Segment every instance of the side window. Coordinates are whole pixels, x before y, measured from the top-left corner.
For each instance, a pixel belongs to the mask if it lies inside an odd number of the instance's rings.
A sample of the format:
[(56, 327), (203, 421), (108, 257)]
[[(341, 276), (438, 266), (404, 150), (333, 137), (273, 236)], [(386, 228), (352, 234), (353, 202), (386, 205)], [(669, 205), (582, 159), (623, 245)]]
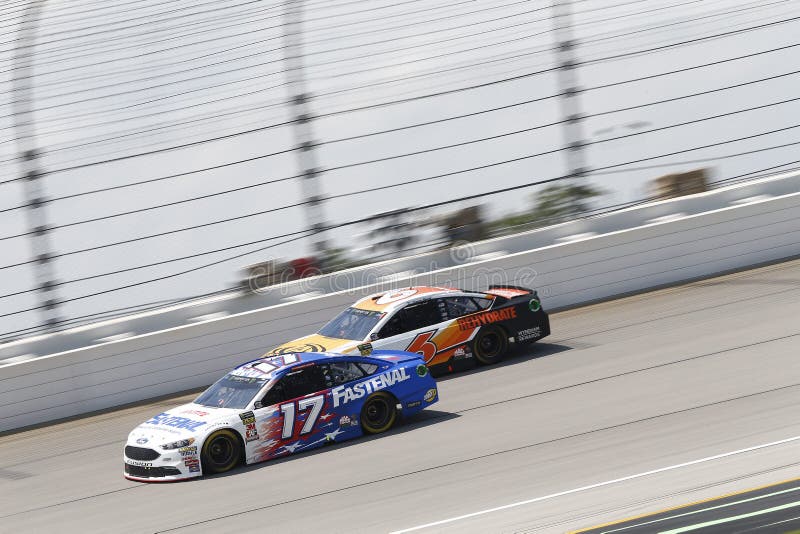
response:
[(364, 371), (365, 375), (371, 375), (377, 371), (378, 367), (378, 365), (369, 363), (361, 363), (357, 365)]
[(447, 319), (454, 319), (480, 310), (478, 305), (471, 297), (449, 297), (441, 299), (444, 309), (444, 313)]
[(405, 331), (404, 324), (403, 311), (401, 310), (393, 315), (389, 320), (381, 329), (379, 334), (379, 338), (385, 338), (397, 335)]
[(331, 387), (363, 378), (366, 374), (356, 363), (343, 361), (344, 362), (334, 362), (327, 366), (329, 375), (325, 378), (327, 383), (329, 377)]
[(381, 330), (379, 337), (382, 339), (425, 327), (442, 322), (444, 319), (435, 299), (412, 304), (398, 311), (384, 326)]
[(327, 389), (322, 371), (320, 366), (315, 365), (308, 367), (293, 371), (283, 376), (278, 383), (274, 385), (266, 394), (261, 404), (265, 406), (272, 405), (291, 399), (308, 395), (323, 390)]
[(404, 317), (405, 331), (415, 330), (439, 323), (444, 320), (437, 305), (436, 301), (431, 300), (420, 303), (411, 304), (402, 310)]
[(484, 298), (475, 298), (472, 300), (474, 300), (478, 307), (482, 310), (487, 309), (491, 306), (494, 301), (492, 299)]

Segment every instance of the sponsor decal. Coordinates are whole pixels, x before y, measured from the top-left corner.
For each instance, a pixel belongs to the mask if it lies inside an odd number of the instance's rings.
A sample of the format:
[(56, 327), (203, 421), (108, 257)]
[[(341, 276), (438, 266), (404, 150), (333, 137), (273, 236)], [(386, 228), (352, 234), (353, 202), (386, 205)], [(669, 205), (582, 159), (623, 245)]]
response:
[(187, 447), (182, 447), (178, 450), (182, 457), (183, 456), (196, 456), (197, 454), (197, 446), (185, 446)]
[(483, 312), (473, 315), (467, 316), (457, 319), (457, 322), (460, 330), (469, 330), (484, 325), (511, 319), (517, 317), (516, 309), (512, 307), (502, 309)]
[(537, 312), (541, 309), (541, 305), (540, 301), (536, 298), (529, 300), (529, 309), (533, 312)]
[(242, 421), (242, 423), (246, 425), (255, 423), (255, 417), (253, 412), (252, 411), (249, 411), (241, 413), (240, 412), (239, 416)]
[(360, 383), (348, 387), (344, 386), (338, 386), (331, 391), (333, 397), (334, 407), (359, 399), (374, 392), (404, 381), (410, 378), (407, 373), (405, 368), (399, 368), (387, 372)]
[(148, 438), (144, 437), (136, 440), (136, 443), (141, 445), (145, 444), (149, 441)]
[(251, 442), (260, 439), (256, 425), (256, 420), (253, 412), (251, 411), (239, 413), (239, 416), (245, 426), (245, 442)]
[(205, 417), (209, 415), (209, 412), (202, 411), (198, 410), (193, 410), (189, 409), (191, 410), (186, 410), (179, 413), (185, 414), (196, 415), (201, 417)]
[(199, 460), (196, 456), (192, 458), (185, 458), (184, 463), (190, 472), (200, 472), (200, 465)]
[(437, 390), (435, 389), (430, 389), (425, 393), (424, 398), (424, 400), (429, 403), (434, 401), (436, 398), (437, 394)]
[(279, 347), (269, 352), (268, 355), (272, 356), (277, 355), (282, 355), (300, 352), (326, 352), (326, 347), (322, 345), (314, 343), (307, 343), (296, 345)]
[(517, 332), (518, 341), (524, 341), (532, 339), (537, 339), (541, 337), (541, 328), (538, 326)]
[(256, 426), (253, 422), (253, 424), (246, 425), (245, 430), (245, 441), (250, 442), (255, 441), (260, 439)]
[(187, 418), (174, 416), (167, 413), (160, 413), (143, 424), (156, 425), (162, 425), (180, 429), (183, 429), (191, 431), (195, 431), (202, 426), (206, 425), (208, 423), (201, 421), (195, 421)]
[(371, 343), (365, 343), (357, 346), (357, 347), (359, 351), (362, 356), (367, 356), (373, 353), (373, 347)]
[(147, 462), (132, 460), (126, 458), (125, 463), (129, 465), (143, 467), (152, 467), (154, 463), (150, 462)]
[(340, 426), (347, 426), (351, 425), (352, 421), (350, 417), (345, 415), (340, 418), (339, 423)]
[(383, 295), (375, 301), (376, 305), (380, 306), (389, 304), (405, 299), (414, 295), (418, 292), (414, 289), (409, 289), (407, 290), (389, 292)]
[(456, 348), (454, 351), (453, 356), (453, 360), (459, 360), (469, 358), (473, 356), (471, 351), (467, 345)]
[(421, 377), (425, 377), (428, 373), (428, 369), (426, 365), (422, 364), (421, 364), (416, 367), (417, 376)]
[(421, 405), (421, 401), (413, 401), (415, 402), (410, 402), (406, 404), (406, 407), (409, 408), (415, 408)]

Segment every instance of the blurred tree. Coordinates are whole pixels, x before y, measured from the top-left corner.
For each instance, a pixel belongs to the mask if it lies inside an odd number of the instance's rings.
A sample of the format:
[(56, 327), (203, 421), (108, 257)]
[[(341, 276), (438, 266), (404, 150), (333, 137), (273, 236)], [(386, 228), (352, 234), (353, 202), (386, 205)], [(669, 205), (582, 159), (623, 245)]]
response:
[(554, 184), (546, 187), (540, 192), (534, 195), (534, 206), (532, 214), (532, 221), (549, 222), (578, 215), (589, 210), (589, 201), (595, 197), (600, 196), (605, 192), (587, 184), (573, 184), (562, 185)]
[(574, 184), (558, 185), (554, 184), (546, 187), (541, 191), (531, 196), (533, 206), (531, 210), (523, 213), (509, 215), (497, 220), (491, 221), (489, 225), (491, 235), (497, 235), (554, 224), (577, 216), (589, 210), (591, 199), (603, 195), (604, 191), (587, 184)]

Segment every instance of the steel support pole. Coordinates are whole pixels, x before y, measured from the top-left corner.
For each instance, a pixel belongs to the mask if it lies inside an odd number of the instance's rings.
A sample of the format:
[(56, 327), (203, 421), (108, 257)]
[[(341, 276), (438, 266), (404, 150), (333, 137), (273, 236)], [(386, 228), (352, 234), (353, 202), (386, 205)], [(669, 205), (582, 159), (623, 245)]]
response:
[(33, 66), (35, 42), (41, 12), (46, 0), (30, 0), (25, 8), (19, 28), (14, 50), (12, 86), (13, 116), (14, 135), (19, 160), (25, 199), (25, 212), (30, 234), (31, 251), (33, 256), (39, 307), (43, 325), (51, 327), (59, 322), (59, 301), (57, 296), (54, 263), (54, 256), (51, 246), (51, 230), (47, 222), (46, 210), (48, 201), (44, 194), (43, 182), (44, 174), (41, 169), (40, 155), (35, 128), (33, 106)]
[(311, 232), (312, 248), (319, 261), (323, 261), (328, 245), (323, 231), (326, 226), (323, 205), (324, 199), (321, 195), (320, 178), (322, 171), (317, 162), (316, 145), (312, 125), (313, 117), (310, 110), (311, 96), (306, 87), (303, 52), (303, 0), (285, 0), (283, 32), (285, 49), (284, 63), (287, 73), (287, 79), (294, 121), (293, 126), (296, 150), (300, 172), (308, 228)]
[(557, 49), (557, 74), (560, 97), (559, 101), (564, 122), (563, 133), (566, 150), (567, 177), (576, 178), (585, 176), (588, 172), (586, 164), (584, 129), (580, 95), (582, 91), (578, 83), (577, 74), (577, 60), (576, 53), (577, 43), (573, 35), (572, 21), (571, 0), (553, 0), (552, 4), (554, 25), (554, 31)]

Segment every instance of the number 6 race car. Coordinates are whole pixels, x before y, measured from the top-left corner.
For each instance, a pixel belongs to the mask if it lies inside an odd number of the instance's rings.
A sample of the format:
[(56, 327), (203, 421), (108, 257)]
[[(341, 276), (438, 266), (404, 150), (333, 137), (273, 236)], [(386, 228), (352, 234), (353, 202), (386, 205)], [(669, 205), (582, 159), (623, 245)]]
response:
[(543, 309), (536, 291), (512, 286), (491, 286), (486, 293), (468, 292), (455, 289), (435, 287), (416, 287), (376, 294), (362, 299), (342, 312), (316, 334), (294, 340), (270, 351), (269, 355), (310, 351), (327, 351), (345, 354), (358, 353), (358, 346), (366, 341), (378, 348), (401, 350), (421, 354), (434, 376), (473, 367), (478, 363), (488, 365), (500, 361), (508, 351), (510, 343), (531, 343), (550, 334), (549, 317)]
[[(157, 415), (137, 427), (129, 434), (124, 454), (124, 477), (139, 481), (173, 481), (228, 471), (240, 463), (254, 463), (314, 448), (367, 434), (376, 434), (389, 430), (400, 416), (408, 417), (438, 401), (437, 385), (419, 355), (398, 351), (375, 351), (366, 356), (345, 356), (320, 353), (288, 354), (258, 359), (239, 366), (211, 386), (192, 402)], [(368, 345), (361, 350), (371, 352)]]

